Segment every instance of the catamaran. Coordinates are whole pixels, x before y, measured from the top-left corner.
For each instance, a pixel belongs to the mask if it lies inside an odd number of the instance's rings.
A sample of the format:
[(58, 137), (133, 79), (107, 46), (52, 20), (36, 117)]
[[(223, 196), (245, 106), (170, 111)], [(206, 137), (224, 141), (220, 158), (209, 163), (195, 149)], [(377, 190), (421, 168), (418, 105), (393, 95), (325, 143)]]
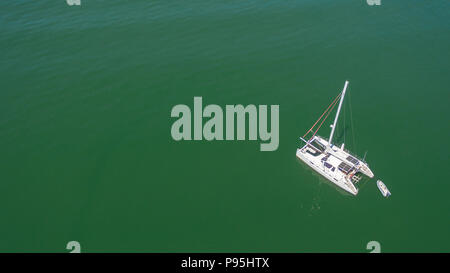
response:
[[(348, 81), (346, 81), (342, 92), (338, 95), (321, 116), (306, 134), (300, 138), (305, 144), (302, 148), (298, 148), (296, 152), (296, 156), (307, 164), (314, 170), (333, 183), (344, 190), (356, 196), (358, 192), (356, 185), (362, 178), (361, 173), (371, 178), (375, 177), (373, 173), (366, 162), (353, 155), (344, 148), (345, 142), (340, 147), (335, 145), (332, 141), (348, 84)], [(331, 132), (328, 140), (316, 134), (319, 129), (340, 99), (334, 122), (331, 126)], [(309, 133), (313, 133), (309, 140), (304, 139)]]

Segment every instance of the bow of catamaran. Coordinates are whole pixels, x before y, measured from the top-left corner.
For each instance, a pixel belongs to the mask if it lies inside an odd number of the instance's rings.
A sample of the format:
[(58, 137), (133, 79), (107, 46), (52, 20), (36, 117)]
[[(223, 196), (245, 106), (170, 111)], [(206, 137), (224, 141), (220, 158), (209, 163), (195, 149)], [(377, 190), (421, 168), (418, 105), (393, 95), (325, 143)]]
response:
[[(304, 162), (314, 170), (333, 183), (351, 194), (356, 195), (358, 192), (356, 185), (361, 178), (361, 173), (373, 179), (374, 175), (367, 163), (359, 159), (344, 148), (344, 143), (340, 146), (333, 145), (332, 141), (337, 123), (344, 99), (348, 83), (346, 80), (343, 90), (334, 100), (311, 128), (304, 136), (300, 138), (306, 144), (301, 148), (297, 148), (296, 156)], [(334, 121), (332, 125), (329, 140), (319, 136), (316, 133), (337, 104), (339, 99), (339, 104)], [(306, 141), (305, 137), (312, 132), (312, 136)]]

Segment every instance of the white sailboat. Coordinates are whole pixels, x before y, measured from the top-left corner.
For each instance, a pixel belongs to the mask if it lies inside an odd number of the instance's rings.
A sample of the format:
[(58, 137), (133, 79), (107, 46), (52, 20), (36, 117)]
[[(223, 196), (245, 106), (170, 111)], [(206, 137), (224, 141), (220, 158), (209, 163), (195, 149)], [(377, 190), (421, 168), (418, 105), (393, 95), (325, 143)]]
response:
[[(344, 143), (340, 148), (332, 143), (333, 137), (344, 98), (348, 84), (346, 80), (343, 90), (335, 99), (309, 131), (300, 139), (306, 143), (303, 147), (297, 149), (296, 156), (307, 164), (314, 170), (330, 181), (351, 194), (356, 195), (358, 191), (356, 184), (361, 178), (360, 173), (373, 179), (374, 175), (367, 163), (353, 155), (348, 151), (344, 149)], [(334, 121), (332, 125), (329, 140), (315, 134), (336, 105), (340, 96), (340, 101)], [(309, 140), (304, 139), (316, 126), (321, 119), (322, 121)]]

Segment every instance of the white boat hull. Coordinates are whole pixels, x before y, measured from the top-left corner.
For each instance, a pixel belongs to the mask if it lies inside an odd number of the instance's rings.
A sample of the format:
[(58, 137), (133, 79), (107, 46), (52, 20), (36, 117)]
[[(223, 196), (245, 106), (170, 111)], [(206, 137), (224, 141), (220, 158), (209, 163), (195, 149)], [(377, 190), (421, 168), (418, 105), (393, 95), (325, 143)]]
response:
[(389, 197), (391, 194), (387, 187), (386, 186), (381, 180), (377, 180), (377, 186), (380, 191), (384, 197)]
[(348, 181), (347, 180), (344, 176), (334, 175), (327, 171), (325, 167), (322, 167), (317, 163), (305, 156), (301, 149), (297, 149), (297, 151), (296, 156), (305, 163), (318, 173), (331, 182), (347, 192), (353, 195), (357, 195), (358, 191), (358, 189), (354, 186), (352, 182)]
[(358, 190), (354, 184), (354, 182), (359, 181), (360, 177), (355, 175), (359, 172), (366, 175), (371, 178), (374, 176), (372, 172), (367, 165), (367, 164), (357, 159), (341, 148), (334, 146), (329, 148), (327, 140), (315, 135), (313, 141), (323, 148), (323, 151), (320, 151), (310, 144), (307, 144), (301, 148), (297, 149), (296, 156), (321, 175), (334, 184), (346, 191), (357, 196)]

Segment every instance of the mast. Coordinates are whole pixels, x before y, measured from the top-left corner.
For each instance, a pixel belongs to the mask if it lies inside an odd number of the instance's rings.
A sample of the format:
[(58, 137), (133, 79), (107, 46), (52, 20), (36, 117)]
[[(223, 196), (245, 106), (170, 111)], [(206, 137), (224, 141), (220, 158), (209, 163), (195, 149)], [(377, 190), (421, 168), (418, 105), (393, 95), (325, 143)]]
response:
[(332, 130), (329, 138), (328, 147), (331, 147), (332, 143), (332, 141), (335, 129), (339, 115), (344, 98), (346, 90), (348, 83), (348, 81), (346, 81), (343, 89), (342, 94), (339, 105), (337, 111), (335, 119), (333, 125), (331, 126), (332, 128)]

